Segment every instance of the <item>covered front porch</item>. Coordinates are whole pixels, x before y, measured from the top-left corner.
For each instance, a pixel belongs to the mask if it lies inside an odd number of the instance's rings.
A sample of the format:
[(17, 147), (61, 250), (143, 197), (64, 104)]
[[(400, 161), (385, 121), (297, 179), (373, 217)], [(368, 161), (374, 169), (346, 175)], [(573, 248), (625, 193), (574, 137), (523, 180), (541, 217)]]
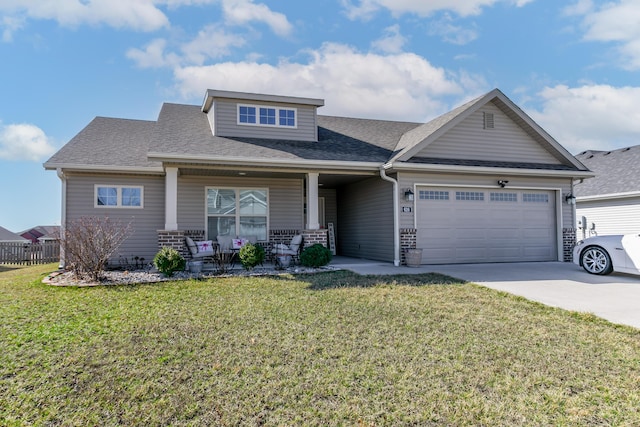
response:
[(263, 246), (268, 256), (276, 244), (288, 244), (295, 235), (303, 235), (304, 247), (319, 243), (330, 248), (334, 254), (377, 259), (393, 262), (393, 238), (392, 185), (380, 178), (378, 170), (325, 170), (307, 171), (269, 167), (236, 167), (188, 164), (165, 166), (165, 228), (157, 231), (159, 247), (170, 246), (189, 258), (185, 237), (189, 237), (195, 241), (211, 241), (214, 246), (218, 236), (223, 235), (235, 238), (250, 238)]

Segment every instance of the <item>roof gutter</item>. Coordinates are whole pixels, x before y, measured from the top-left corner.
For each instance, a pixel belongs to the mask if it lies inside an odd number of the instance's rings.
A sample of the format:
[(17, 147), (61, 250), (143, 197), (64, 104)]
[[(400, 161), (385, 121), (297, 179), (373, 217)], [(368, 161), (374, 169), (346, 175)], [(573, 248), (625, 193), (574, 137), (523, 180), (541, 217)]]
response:
[(394, 266), (400, 266), (400, 242), (399, 219), (398, 187), (398, 181), (386, 175), (386, 171), (384, 166), (379, 169), (380, 173), (380, 177), (384, 180), (392, 183), (393, 187), (393, 207), (394, 229)]
[(45, 163), (44, 166), (45, 170), (60, 170), (60, 169), (77, 172), (104, 172), (117, 173), (140, 174), (157, 174), (164, 175), (164, 169), (162, 166), (152, 167), (119, 166), (113, 165), (93, 165), (81, 164), (59, 163)]
[(383, 168), (387, 169), (422, 172), (464, 172), (472, 174), (481, 174), (485, 175), (498, 174), (508, 174), (514, 176), (535, 176), (542, 175), (547, 177), (578, 178), (590, 178), (596, 176), (592, 171), (569, 170), (528, 169), (509, 168), (501, 167), (471, 166), (459, 165), (424, 164), (406, 163), (394, 163), (386, 163)]
[(619, 193), (605, 194), (586, 196), (578, 196), (576, 200), (579, 202), (597, 201), (602, 200), (617, 199), (637, 197), (640, 197), (640, 191), (636, 191), (632, 192), (627, 192)]

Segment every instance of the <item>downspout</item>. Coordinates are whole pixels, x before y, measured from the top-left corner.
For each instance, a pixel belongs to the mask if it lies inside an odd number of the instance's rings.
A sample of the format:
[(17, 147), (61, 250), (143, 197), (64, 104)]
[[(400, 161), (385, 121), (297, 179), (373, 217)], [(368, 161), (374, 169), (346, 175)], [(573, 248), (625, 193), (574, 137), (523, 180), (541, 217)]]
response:
[[(62, 237), (65, 233), (66, 221), (67, 183), (66, 177), (63, 172), (61, 168), (56, 168), (57, 175), (61, 181), (61, 212), (60, 233)], [(63, 241), (61, 238), (60, 245), (61, 243), (60, 252), (60, 261), (59, 268), (65, 268), (64, 250)]]
[(380, 177), (384, 180), (393, 183), (393, 207), (394, 229), (394, 266), (400, 266), (400, 242), (399, 219), (398, 187), (398, 181), (386, 175), (385, 166), (380, 166)]

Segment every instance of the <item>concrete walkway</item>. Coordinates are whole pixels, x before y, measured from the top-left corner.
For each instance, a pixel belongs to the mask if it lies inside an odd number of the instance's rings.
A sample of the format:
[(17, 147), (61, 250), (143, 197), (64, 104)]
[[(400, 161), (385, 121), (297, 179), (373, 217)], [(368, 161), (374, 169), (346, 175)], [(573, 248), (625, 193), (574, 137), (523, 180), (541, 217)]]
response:
[(331, 264), (362, 274), (410, 274), (436, 272), (520, 296), (548, 305), (574, 311), (591, 313), (612, 322), (640, 328), (640, 276), (625, 275), (616, 273), (606, 276), (597, 276), (586, 273), (583, 269), (571, 263), (553, 262), (525, 263), (426, 265), (418, 268), (396, 267), (389, 263), (341, 257), (335, 257)]

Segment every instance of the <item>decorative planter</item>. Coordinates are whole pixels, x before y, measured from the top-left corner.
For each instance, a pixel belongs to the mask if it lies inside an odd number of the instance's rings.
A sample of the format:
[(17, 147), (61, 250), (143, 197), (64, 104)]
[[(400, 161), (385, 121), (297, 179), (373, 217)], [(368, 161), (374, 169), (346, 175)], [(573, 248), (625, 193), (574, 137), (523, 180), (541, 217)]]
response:
[(201, 273), (203, 268), (203, 261), (190, 261), (189, 264), (189, 271), (192, 273)]
[(423, 250), (421, 249), (407, 249), (405, 253), (406, 265), (409, 267), (420, 267), (422, 260), (422, 254)]
[(277, 261), (280, 267), (284, 268), (288, 268), (290, 266), (291, 260), (291, 255), (286, 254), (284, 255), (277, 255)]

